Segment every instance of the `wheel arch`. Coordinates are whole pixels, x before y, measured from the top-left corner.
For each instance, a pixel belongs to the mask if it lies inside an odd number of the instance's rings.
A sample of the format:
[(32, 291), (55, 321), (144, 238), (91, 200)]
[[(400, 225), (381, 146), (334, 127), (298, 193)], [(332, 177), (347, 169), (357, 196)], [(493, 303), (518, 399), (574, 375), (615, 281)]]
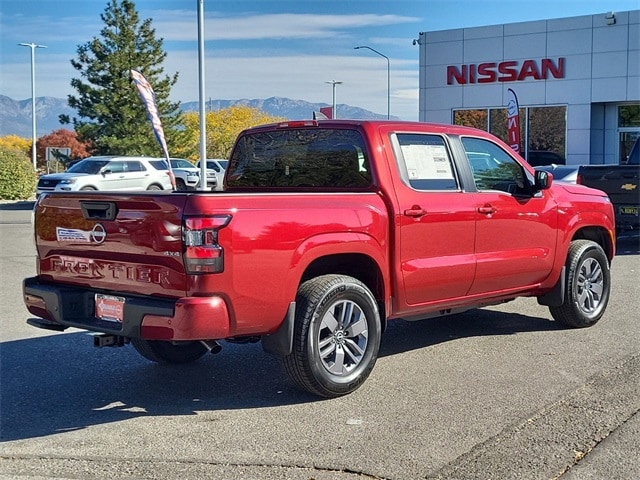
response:
[(600, 245), (606, 254), (610, 263), (615, 255), (615, 240), (611, 235), (609, 231), (603, 227), (595, 226), (586, 226), (577, 230), (570, 241), (579, 240), (590, 240)]
[(325, 274), (340, 274), (350, 276), (359, 280), (366, 285), (371, 292), (378, 303), (380, 311), (380, 315), (384, 325), (385, 312), (384, 307), (387, 289), (384, 275), (378, 263), (371, 257), (363, 253), (340, 253), (320, 257), (311, 262), (304, 271), (299, 283), (301, 284), (310, 279)]

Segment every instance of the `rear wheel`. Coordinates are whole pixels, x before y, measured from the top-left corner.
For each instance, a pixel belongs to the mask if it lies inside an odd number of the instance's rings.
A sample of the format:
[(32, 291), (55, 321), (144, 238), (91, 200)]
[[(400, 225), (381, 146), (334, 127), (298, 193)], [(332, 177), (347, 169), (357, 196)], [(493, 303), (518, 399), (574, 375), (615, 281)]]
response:
[(194, 362), (204, 355), (208, 350), (202, 343), (195, 341), (189, 342), (154, 341), (135, 338), (130, 342), (140, 354), (149, 360), (160, 363), (181, 364)]
[(604, 313), (609, 300), (610, 290), (610, 272), (608, 259), (604, 251), (597, 243), (587, 240), (576, 240), (571, 243), (566, 264), (566, 287), (563, 305), (559, 307), (550, 307), (550, 312), (555, 320), (567, 326), (577, 328), (589, 327), (597, 323)]
[(156, 184), (152, 184), (147, 187), (147, 190), (152, 191), (156, 191), (163, 190), (161, 189), (163, 188)]
[(340, 275), (324, 275), (308, 281), (301, 285), (296, 298), (296, 314), (293, 349), (291, 354), (283, 358), (285, 369), (290, 378), (301, 388), (319, 396), (330, 398), (348, 394), (356, 390), (366, 379), (375, 365), (379, 349), (381, 333), (381, 324), (375, 299), (367, 287), (361, 282), (351, 277)]

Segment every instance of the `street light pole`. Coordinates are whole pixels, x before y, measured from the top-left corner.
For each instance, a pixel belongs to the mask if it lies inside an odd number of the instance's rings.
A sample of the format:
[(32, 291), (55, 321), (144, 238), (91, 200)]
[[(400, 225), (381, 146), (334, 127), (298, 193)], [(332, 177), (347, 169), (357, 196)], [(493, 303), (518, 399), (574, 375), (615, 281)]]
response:
[(367, 49), (372, 51), (382, 57), (386, 59), (387, 63), (387, 119), (390, 119), (390, 62), (389, 58), (385, 55), (374, 49), (368, 46), (357, 46), (353, 49)]
[(206, 120), (205, 97), (205, 61), (204, 8), (204, 0), (197, 0), (198, 16), (198, 61), (199, 83), (199, 117), (200, 135), (199, 139), (200, 153), (200, 179), (199, 189), (203, 191), (207, 190), (207, 184), (206, 139)]
[(37, 171), (36, 152), (37, 152), (36, 147), (37, 136), (36, 129), (36, 109), (35, 86), (35, 48), (48, 48), (45, 46), (32, 43), (21, 43), (18, 45), (23, 46), (30, 47), (31, 51), (31, 89), (32, 111), (32, 161), (34, 170)]
[(336, 85), (344, 83), (342, 81), (338, 81), (332, 80), (333, 81), (328, 81), (324, 83), (331, 84), (332, 84), (333, 95), (332, 96), (332, 118), (335, 119), (337, 118), (336, 109)]

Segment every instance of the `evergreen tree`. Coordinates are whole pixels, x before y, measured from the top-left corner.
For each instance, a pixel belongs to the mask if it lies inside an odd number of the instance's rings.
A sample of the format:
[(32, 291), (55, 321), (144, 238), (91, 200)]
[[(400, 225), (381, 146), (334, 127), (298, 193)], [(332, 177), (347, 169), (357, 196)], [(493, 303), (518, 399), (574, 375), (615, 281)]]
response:
[(72, 123), (81, 140), (94, 146), (94, 154), (163, 156), (162, 150), (156, 139), (146, 112), (130, 74), (131, 69), (141, 72), (153, 87), (169, 150), (178, 142), (181, 134), (178, 127), (180, 122), (179, 103), (169, 102), (170, 88), (176, 83), (178, 76), (177, 72), (171, 77), (163, 76), (162, 63), (167, 56), (162, 47), (162, 39), (155, 39), (155, 30), (151, 25), (151, 19), (146, 19), (141, 24), (133, 0), (110, 0), (101, 18), (105, 25), (98, 36), (77, 48), (77, 60), (71, 60), (72, 65), (82, 77), (72, 79), (71, 86), (77, 91), (77, 95), (68, 95), (69, 105), (77, 111), (78, 117), (60, 116), (61, 123)]

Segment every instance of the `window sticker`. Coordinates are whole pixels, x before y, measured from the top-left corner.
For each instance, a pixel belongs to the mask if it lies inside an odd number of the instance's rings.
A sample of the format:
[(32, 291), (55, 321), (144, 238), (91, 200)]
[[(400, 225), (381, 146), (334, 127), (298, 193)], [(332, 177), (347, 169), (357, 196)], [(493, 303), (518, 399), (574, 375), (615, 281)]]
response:
[(417, 179), (444, 179), (449, 180), (454, 178), (453, 172), (448, 158), (446, 149), (444, 145), (434, 145), (410, 144), (401, 146), (408, 174), (410, 180)]

